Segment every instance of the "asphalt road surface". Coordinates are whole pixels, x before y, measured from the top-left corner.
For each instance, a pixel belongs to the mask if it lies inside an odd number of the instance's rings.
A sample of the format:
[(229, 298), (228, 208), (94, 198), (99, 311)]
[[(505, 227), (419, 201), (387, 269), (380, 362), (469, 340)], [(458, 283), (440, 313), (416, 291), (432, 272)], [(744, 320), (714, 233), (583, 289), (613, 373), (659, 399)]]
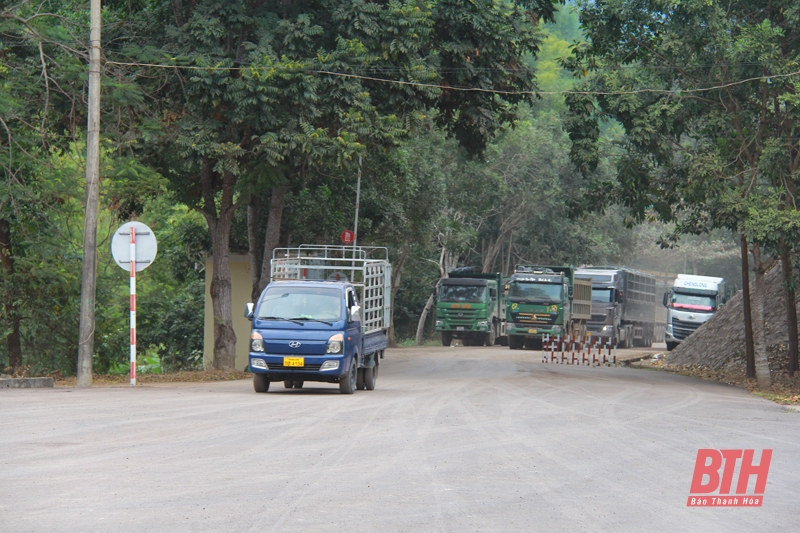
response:
[[(491, 348), (424, 347), (387, 351), (375, 391), (359, 391), (353, 396), (340, 395), (335, 385), (309, 383), (303, 390), (286, 390), (276, 383), (268, 394), (254, 394), (250, 381), (88, 389), (0, 390), (0, 531), (5, 532), (268, 532), (272, 531), (425, 532), (521, 531), (608, 532), (800, 532), (800, 414), (729, 386), (653, 371), (628, 368), (596, 368), (541, 364), (538, 352)], [(762, 508), (688, 508), (686, 504), (698, 448), (774, 450)]]

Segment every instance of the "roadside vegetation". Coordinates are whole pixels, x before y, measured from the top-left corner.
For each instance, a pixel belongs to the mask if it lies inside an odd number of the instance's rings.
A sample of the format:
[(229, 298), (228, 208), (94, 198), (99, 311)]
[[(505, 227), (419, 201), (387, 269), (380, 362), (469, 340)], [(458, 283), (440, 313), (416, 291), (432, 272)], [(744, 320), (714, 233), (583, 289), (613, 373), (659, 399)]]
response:
[[(357, 171), (363, 172), (358, 244), (388, 247), (393, 267), (393, 343), (404, 344), (433, 328), (423, 313), (438, 279), (455, 266), (474, 265), (488, 272), (510, 272), (516, 264), (623, 264), (665, 272), (716, 274), (747, 284), (751, 265), (755, 275), (746, 375), (754, 378), (756, 358), (766, 359), (758, 284), (766, 268), (780, 261), (791, 302), (797, 277), (800, 234), (795, 197), (800, 155), (797, 118), (798, 10), (789, 2), (739, 2), (728, 8), (696, 0), (680, 4), (620, 0), (558, 4), (547, 0), (465, 3), (458, 0), (369, 2), (353, 1), (263, 3), (246, 0), (109, 0), (104, 2), (101, 203), (94, 373), (125, 375), (129, 340), (127, 276), (110, 258), (110, 236), (120, 223), (138, 219), (153, 228), (159, 239), (159, 259), (138, 277), (140, 369), (144, 376), (201, 369), (206, 256), (213, 256), (214, 369), (232, 370), (235, 344), (227, 264), (230, 253), (250, 255), (254, 296), (265, 287), (273, 248), (308, 243), (337, 244), (341, 231), (352, 228)], [(88, 2), (73, 0), (14, 0), (0, 9), (0, 259), (0, 367), (11, 373), (74, 375), (76, 370), (83, 220), (87, 66)], [(797, 370), (797, 338), (788, 347), (789, 372)]]

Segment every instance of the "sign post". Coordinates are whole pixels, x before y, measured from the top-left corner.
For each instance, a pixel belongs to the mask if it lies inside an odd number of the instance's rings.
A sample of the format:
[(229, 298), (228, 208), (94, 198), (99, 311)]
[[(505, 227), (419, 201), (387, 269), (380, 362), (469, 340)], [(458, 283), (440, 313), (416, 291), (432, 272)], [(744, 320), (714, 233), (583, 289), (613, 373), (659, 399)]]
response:
[(136, 362), (137, 358), (136, 339), (136, 272), (143, 270), (153, 262), (157, 253), (157, 242), (155, 236), (148, 226), (139, 222), (128, 222), (120, 227), (113, 236), (111, 245), (112, 255), (119, 266), (130, 273), (130, 386), (136, 386)]

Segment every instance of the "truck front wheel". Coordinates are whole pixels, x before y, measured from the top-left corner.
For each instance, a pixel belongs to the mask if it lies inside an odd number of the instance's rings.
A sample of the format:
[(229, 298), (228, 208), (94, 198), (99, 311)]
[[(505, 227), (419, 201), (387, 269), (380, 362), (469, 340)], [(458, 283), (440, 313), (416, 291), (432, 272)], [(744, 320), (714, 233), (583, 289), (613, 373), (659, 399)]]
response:
[(508, 335), (508, 346), (513, 350), (517, 350), (522, 348), (524, 343), (524, 338), (520, 336), (512, 335)]
[(678, 343), (670, 342), (666, 342), (666, 346), (668, 351), (671, 351), (676, 347)]
[(486, 332), (485, 345), (488, 346), (494, 346), (495, 342), (495, 334), (494, 329), (495, 328), (491, 327), (489, 332), (487, 334)]
[(270, 382), (267, 375), (263, 374), (259, 374), (253, 373), (253, 383), (255, 392), (260, 393), (265, 393), (269, 391)]
[(441, 341), (443, 346), (450, 346), (452, 341), (452, 333), (446, 332), (441, 332)]
[(340, 393), (345, 394), (353, 394), (356, 389), (357, 375), (358, 371), (356, 362), (354, 357), (349, 374), (341, 377), (339, 383)]

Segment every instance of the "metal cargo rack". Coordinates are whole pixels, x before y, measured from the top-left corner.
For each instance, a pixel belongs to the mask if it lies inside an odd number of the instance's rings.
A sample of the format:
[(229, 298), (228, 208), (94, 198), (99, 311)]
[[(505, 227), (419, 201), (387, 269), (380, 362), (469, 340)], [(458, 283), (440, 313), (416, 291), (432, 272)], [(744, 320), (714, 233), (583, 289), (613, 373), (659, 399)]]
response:
[(325, 245), (302, 245), (296, 248), (275, 248), (271, 262), (271, 281), (305, 280), (324, 281), (348, 281), (356, 287), (362, 310), (362, 329), (364, 333), (386, 329), (390, 326), (391, 292), (391, 266), (388, 260), (388, 249), (384, 247)]

